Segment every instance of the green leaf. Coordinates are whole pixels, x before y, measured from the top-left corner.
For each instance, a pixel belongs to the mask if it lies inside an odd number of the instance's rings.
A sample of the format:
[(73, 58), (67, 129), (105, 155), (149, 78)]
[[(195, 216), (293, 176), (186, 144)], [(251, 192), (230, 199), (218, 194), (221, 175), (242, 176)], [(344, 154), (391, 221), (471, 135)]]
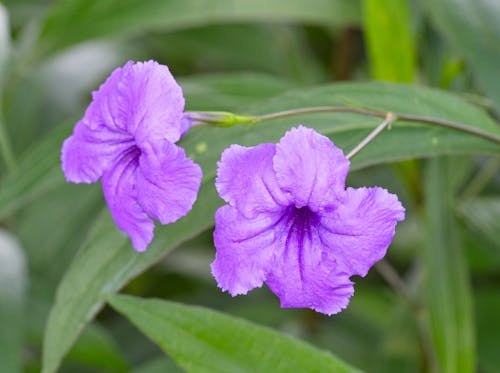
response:
[(157, 60), (167, 60), (173, 71), (180, 73), (195, 70), (200, 72), (221, 71), (256, 71), (269, 73), (278, 76), (287, 77), (293, 81), (313, 83), (328, 80), (329, 72), (317, 55), (310, 52), (309, 39), (305, 37), (303, 27), (291, 27), (286, 24), (223, 24), (200, 27), (164, 34), (153, 35), (153, 42), (160, 46), (161, 54)]
[(494, 100), (497, 111), (500, 110), (500, 76), (498, 72), (500, 57), (500, 28), (498, 20), (500, 16), (500, 2), (488, 0), (428, 0), (427, 5), (437, 29), (442, 32), (445, 37), (450, 43), (465, 59), (470, 66), (480, 86), (489, 97)]
[[(481, 110), (454, 95), (438, 90), (409, 85), (382, 83), (342, 83), (294, 90), (254, 106), (248, 110), (252, 113), (264, 113), (310, 106), (348, 106), (400, 113), (412, 114), (444, 119), (460, 122), (471, 128), (481, 129), (498, 138), (500, 137), (500, 126)], [(410, 123), (399, 121), (392, 125), (392, 129), (384, 132), (352, 160), (352, 167), (359, 168), (382, 163), (447, 154), (500, 153), (500, 146), (496, 143), (455, 130), (451, 130), (433, 125)], [(289, 117), (267, 123), (256, 125), (254, 130), (247, 132), (243, 137), (250, 145), (265, 141), (276, 141), (291, 125), (304, 124), (315, 128), (327, 135), (346, 152), (359, 143), (382, 120), (356, 114), (333, 114), (329, 113)]]
[(331, 26), (357, 23), (359, 12), (358, 2), (351, 0), (311, 0), (306, 3), (300, 0), (219, 0), (215, 1), (183, 0), (65, 0), (55, 3), (48, 13), (43, 23), (40, 37), (37, 46), (42, 54), (50, 53), (76, 43), (95, 38), (107, 37), (119, 34), (120, 36), (133, 34), (147, 30), (161, 30), (170, 31), (221, 22), (231, 23), (244, 21), (275, 22), (299, 22)]
[(15, 162), (9, 137), (4, 123), (2, 106), (3, 98), (4, 82), (6, 78), (7, 63), (10, 57), (11, 46), (10, 45), (10, 33), (11, 33), (9, 21), (9, 16), (6, 8), (0, 3), (0, 155), (7, 169), (11, 169), (15, 167)]
[(371, 75), (374, 79), (396, 82), (410, 82), (414, 81), (415, 75), (416, 56), (414, 39), (412, 33), (409, 6), (409, 0), (363, 0), (363, 7), (365, 38), (370, 61)]
[(68, 354), (67, 361), (83, 366), (107, 372), (129, 372), (130, 368), (123, 354), (119, 349), (115, 341), (109, 332), (99, 325), (94, 323), (87, 328), (78, 341)]
[(160, 357), (153, 360), (147, 362), (134, 369), (132, 373), (166, 373), (164, 372), (173, 373), (184, 373), (184, 371), (179, 368), (171, 358), (164, 357)]
[(500, 319), (498, 316), (500, 313), (500, 292), (497, 284), (493, 283), (491, 284), (482, 286), (477, 288), (474, 295), (476, 308), (477, 333), (478, 353), (478, 371), (486, 373), (497, 373), (500, 362), (500, 341), (498, 337), (500, 334)]
[(469, 226), (483, 239), (487, 241), (500, 252), (500, 243), (499, 239), (500, 229), (500, 199), (492, 197), (482, 197), (465, 201), (460, 205), (459, 210), (467, 224)]
[(179, 83), (182, 87), (184, 93), (187, 98), (186, 103), (186, 110), (223, 110), (230, 111), (242, 106), (261, 101), (283, 93), (291, 89), (296, 88), (296, 85), (288, 80), (268, 74), (250, 73), (225, 73), (223, 74), (210, 74), (193, 76), (179, 79)]
[[(52, 301), (58, 284), (79, 247), (88, 233), (93, 221), (102, 210), (103, 200), (101, 185), (80, 185), (62, 184), (61, 186), (43, 195), (43, 198), (39, 198), (31, 202), (16, 218), (12, 228), (23, 244), (26, 253), (29, 258), (32, 284), (30, 291), (31, 296), (35, 295), (39, 286), (52, 290), (46, 297)], [(71, 206), (71, 214), (68, 214), (68, 206)]]
[(9, 16), (7, 10), (4, 5), (0, 4), (0, 89), (3, 89), (4, 76), (6, 64), (10, 55), (11, 47), (10, 32), (10, 27)]
[(427, 228), (426, 240), (422, 253), (425, 276), (424, 292), (433, 342), (437, 357), (438, 371), (446, 373), (474, 372), (475, 368), (475, 343), (474, 339), (475, 329), (472, 307), (472, 299), (467, 266), (454, 214), (456, 185), (453, 181), (460, 164), (453, 160), (438, 158), (429, 162), (427, 172), (425, 176), (426, 194)]
[(146, 253), (140, 254), (131, 249), (128, 237), (117, 229), (108, 211), (104, 212), (97, 221), (92, 231), (65, 275), (58, 289), (55, 302), (48, 319), (43, 350), (43, 372), (55, 372), (64, 356), (86, 324), (90, 322), (103, 305), (106, 297), (116, 292), (130, 280), (158, 261), (176, 246), (209, 228), (212, 224), (211, 216), (220, 203), (215, 194), (212, 177), (204, 180), (197, 203), (189, 215), (175, 224), (156, 229), (156, 237)]
[(158, 344), (162, 349), (173, 357), (176, 362), (188, 372), (306, 372), (357, 372), (334, 356), (316, 349), (305, 343), (263, 327), (204, 308), (184, 305), (167, 301), (149, 300), (127, 296), (115, 296), (110, 298), (110, 304), (134, 323), (141, 331)]
[(0, 183), (0, 220), (10, 215), (30, 202), (46, 191), (51, 190), (64, 183), (64, 178), (60, 166), (60, 151), (63, 141), (73, 130), (69, 123), (67, 125), (59, 127), (50, 133), (42, 140), (30, 149), (26, 153), (21, 161), (15, 169), (4, 177)]
[(0, 372), (22, 372), (22, 357), (23, 335), (25, 328), (24, 309), (27, 281), (28, 275), (26, 269), (25, 257), (23, 251), (15, 239), (4, 230), (0, 230), (0, 338)]

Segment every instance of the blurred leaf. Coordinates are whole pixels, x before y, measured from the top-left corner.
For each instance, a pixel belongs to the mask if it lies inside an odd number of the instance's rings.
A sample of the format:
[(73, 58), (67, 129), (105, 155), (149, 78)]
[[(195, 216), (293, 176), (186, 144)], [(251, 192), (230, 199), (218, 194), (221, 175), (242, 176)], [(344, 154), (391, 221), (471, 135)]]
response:
[(456, 185), (453, 181), (457, 168), (461, 166), (452, 159), (438, 158), (429, 162), (425, 180), (426, 187), (427, 231), (426, 240), (422, 253), (425, 275), (425, 284), (424, 289), (427, 306), (431, 332), (437, 357), (438, 371), (449, 373), (471, 372), (475, 371), (475, 343), (474, 339), (475, 329), (474, 318), (472, 308), (472, 298), (467, 267), (454, 215)]
[(0, 182), (0, 220), (11, 214), (37, 197), (44, 192), (64, 184), (64, 178), (60, 169), (60, 150), (63, 140), (71, 133), (72, 129), (69, 124), (57, 128), (33, 147), (29, 149), (17, 166), (15, 170), (6, 175)]
[[(79, 45), (29, 69), (19, 66), (18, 60), (13, 60), (11, 64), (4, 99), (4, 108), (5, 122), (14, 153), (18, 158), (33, 144), (58, 125), (71, 119), (78, 113), (83, 111), (83, 106), (91, 97), (91, 90), (97, 88), (101, 80), (118, 65), (123, 63), (129, 53), (122, 51), (123, 47), (118, 41), (94, 41)], [(18, 52), (15, 57), (21, 58)]]
[[(56, 287), (79, 246), (85, 238), (93, 221), (102, 209), (103, 202), (102, 191), (100, 185), (77, 185), (63, 184), (33, 201), (17, 215), (13, 227), (14, 231), (21, 241), (29, 258), (29, 266), (34, 284), (31, 288), (32, 293), (40, 285), (46, 285), (53, 290), (49, 297), (52, 301)], [(68, 213), (68, 206), (71, 206), (71, 214)]]
[(416, 56), (414, 40), (411, 29), (412, 23), (410, 17), (409, 4), (409, 0), (363, 0), (364, 26), (365, 36), (370, 61), (371, 75), (374, 79), (396, 82), (410, 82), (414, 81)]
[[(402, 83), (414, 81), (416, 73), (416, 54), (409, 8), (409, 0), (363, 0), (364, 30), (366, 47), (370, 64), (371, 77), (376, 80), (382, 80)], [(409, 190), (413, 200), (419, 200), (419, 190), (415, 188), (419, 183), (419, 171), (417, 161), (409, 161), (404, 163), (399, 163), (393, 167)]]
[[(351, 300), (348, 308), (333, 318), (324, 318), (316, 314), (308, 314), (308, 322), (305, 327), (310, 327), (302, 335), (319, 347), (328, 349), (347, 362), (353, 364), (358, 368), (371, 373), (383, 373), (396, 372), (415, 373), (419, 371), (417, 339), (414, 322), (414, 316), (402, 299), (398, 297), (383, 285), (377, 286), (375, 273), (370, 273), (367, 278), (356, 284), (356, 294)], [(280, 309), (273, 305), (277, 313), (283, 318), (285, 310)], [(254, 307), (259, 308), (260, 304), (254, 301)]]
[[(31, 284), (25, 318), (29, 336), (29, 344), (35, 346), (41, 346), (45, 325), (55, 294), (58, 285), (64, 273), (71, 262), (77, 250), (85, 238), (96, 215), (102, 208), (102, 194), (100, 185), (77, 185), (63, 184), (33, 201), (12, 219), (7, 221), (22, 243), (29, 260), (29, 265)], [(36, 371), (40, 371), (40, 366)]]
[(0, 3), (0, 156), (7, 169), (13, 169), (15, 166), (15, 162), (9, 137), (4, 123), (3, 106), (3, 92), (6, 73), (7, 62), (10, 57), (10, 33), (9, 16), (6, 8)]
[(3, 85), (4, 77), (4, 72), (5, 66), (10, 54), (10, 31), (9, 18), (7, 10), (4, 5), (0, 4), (0, 90)]
[(475, 297), (477, 328), (478, 354), (479, 364), (478, 372), (491, 373), (497, 373), (500, 362), (500, 340), (498, 337), (500, 334), (500, 319), (498, 316), (500, 313), (500, 292), (497, 285), (488, 285), (475, 290)]
[(41, 15), (46, 7), (45, 1), (33, 0), (3, 0), (2, 2), (8, 10), (10, 15), (11, 22), (12, 28), (14, 32), (18, 31), (19, 29), (27, 24), (36, 17)]
[(14, 238), (4, 230), (0, 230), (0, 371), (5, 372), (14, 373), (22, 371), (22, 361), (21, 357), (25, 322), (24, 315), (24, 306), (28, 275), (26, 270), (25, 257), (22, 249)]
[(167, 61), (173, 72), (182, 73), (191, 71), (206, 72), (222, 71), (226, 72), (237, 71), (246, 71), (270, 73), (279, 77), (288, 77), (291, 81), (311, 83), (327, 80), (329, 72), (324, 63), (312, 52), (311, 43), (306, 37), (306, 33), (303, 28), (282, 24), (223, 24), (198, 27), (171, 33), (156, 35), (140, 38), (139, 42), (153, 44), (149, 48), (159, 60)]
[(269, 74), (249, 73), (222, 73), (218, 74), (210, 74), (179, 78), (179, 83), (182, 87), (186, 98), (186, 110), (226, 110), (230, 111), (242, 106), (261, 101), (285, 92), (293, 88), (296, 88), (296, 84), (286, 79), (277, 77)]
[(151, 30), (162, 30), (171, 31), (214, 23), (250, 21), (269, 22), (300, 22), (330, 26), (357, 23), (359, 13), (358, 2), (350, 0), (311, 0), (306, 3), (299, 0), (220, 0), (214, 1), (180, 0), (64, 0), (55, 3), (48, 13), (42, 25), (41, 33), (37, 46), (42, 54), (51, 53), (57, 50), (85, 40), (120, 34), (120, 36)]
[(499, 238), (500, 232), (500, 198), (484, 197), (464, 201), (460, 206), (459, 210), (468, 225), (484, 239), (488, 241), (494, 247), (500, 251), (500, 242)]
[(164, 357), (160, 357), (162, 358), (157, 358), (141, 365), (133, 370), (133, 373), (166, 373), (164, 372), (173, 373), (184, 373), (184, 371), (179, 368), (170, 358)]
[(67, 361), (73, 363), (107, 372), (129, 372), (130, 368), (124, 356), (117, 346), (111, 335), (103, 328), (96, 324), (92, 324), (87, 328), (78, 341), (68, 354)]
[[(457, 207), (457, 211), (465, 225), (464, 234), (466, 253), (470, 269), (474, 277), (495, 278), (499, 272), (500, 266), (500, 244), (499, 239), (500, 225), (500, 202), (499, 198), (484, 196), (486, 197), (468, 198), (463, 200)], [(482, 176), (476, 174), (468, 186), (470, 186)]]
[(436, 28), (441, 31), (454, 48), (462, 55), (471, 67), (474, 74), (485, 93), (495, 101), (496, 109), (500, 111), (500, 74), (498, 74), (500, 57), (500, 24), (498, 20), (500, 16), (500, 2), (489, 0), (427, 0), (427, 6), (430, 11)]
[(439, 87), (445, 89), (449, 89), (452, 87), (452, 83), (462, 75), (464, 71), (464, 65), (463, 61), (455, 58), (443, 58), (442, 64), (442, 70), (441, 75), (439, 81)]
[(194, 307), (166, 301), (154, 300), (145, 300), (128, 296), (115, 296), (110, 298), (111, 305), (129, 319), (144, 333), (175, 359), (177, 363), (189, 372), (288, 372), (292, 371), (307, 372), (353, 372), (357, 371), (331, 355), (302, 342), (257, 325), (200, 307)]

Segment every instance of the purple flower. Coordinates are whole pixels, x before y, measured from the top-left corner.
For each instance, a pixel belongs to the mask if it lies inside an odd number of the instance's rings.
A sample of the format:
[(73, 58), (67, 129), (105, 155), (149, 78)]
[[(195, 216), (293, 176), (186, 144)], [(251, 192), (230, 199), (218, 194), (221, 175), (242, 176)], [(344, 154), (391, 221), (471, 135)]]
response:
[(76, 125), (73, 133), (64, 143), (62, 150), (62, 167), (67, 180), (76, 183), (94, 183), (101, 177), (105, 198), (114, 220), (119, 228), (130, 236), (134, 247), (138, 251), (144, 251), (153, 239), (154, 224), (151, 218), (158, 219), (163, 225), (174, 222), (188, 213), (196, 199), (202, 175), (201, 168), (185, 155), (184, 150), (174, 144), (181, 136), (181, 131), (185, 131), (181, 122), (184, 105), (182, 90), (176, 82), (167, 67), (152, 61), (134, 63), (130, 61), (122, 67), (115, 70), (93, 95), (93, 99), (84, 116)]
[(365, 276), (372, 265), (383, 257), (394, 236), (396, 223), (404, 219), (404, 209), (396, 196), (379, 187), (353, 189), (344, 187), (350, 163), (338, 148), (327, 138), (308, 128), (301, 126), (288, 131), (278, 144), (263, 144), (250, 148), (234, 145), (223, 152), (217, 174), (216, 187), (221, 197), (229, 204), (217, 210), (214, 242), (217, 250), (212, 272), (220, 287), (232, 295), (245, 294), (250, 290), (265, 283), (280, 298), (282, 307), (307, 307), (326, 314), (334, 314), (346, 307), (354, 291), (350, 276), (354, 275)]

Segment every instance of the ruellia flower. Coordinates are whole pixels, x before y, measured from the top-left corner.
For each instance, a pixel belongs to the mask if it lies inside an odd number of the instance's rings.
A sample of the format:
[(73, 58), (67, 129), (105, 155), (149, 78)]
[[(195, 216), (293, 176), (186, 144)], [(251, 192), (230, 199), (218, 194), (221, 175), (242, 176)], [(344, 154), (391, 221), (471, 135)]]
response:
[(183, 149), (175, 144), (187, 129), (188, 123), (183, 118), (184, 100), (182, 90), (176, 82), (167, 67), (152, 61), (135, 63), (130, 61), (122, 67), (115, 70), (93, 95), (93, 99), (81, 120), (77, 122), (72, 135), (64, 142), (62, 150), (62, 168), (68, 181), (78, 183), (93, 183), (101, 178), (105, 198), (115, 222), (119, 228), (130, 236), (134, 248), (138, 251), (144, 251), (153, 239), (154, 225), (153, 218), (165, 224), (174, 222), (188, 213), (197, 197), (202, 175), (200, 167), (187, 157)]
[(219, 195), (228, 203), (216, 212), (214, 238), (216, 257), (211, 267), (219, 287), (233, 295), (243, 294), (265, 283), (280, 299), (282, 308), (311, 308), (324, 314), (334, 314), (346, 307), (354, 291), (350, 277), (354, 275), (365, 276), (372, 265), (383, 258), (393, 238), (397, 222), (404, 219), (404, 209), (396, 196), (381, 188), (344, 188), (350, 163), (343, 154), (329, 139), (306, 127), (300, 126), (287, 132), (278, 144), (263, 144), (253, 147), (234, 145), (224, 151), (218, 166), (216, 185)]

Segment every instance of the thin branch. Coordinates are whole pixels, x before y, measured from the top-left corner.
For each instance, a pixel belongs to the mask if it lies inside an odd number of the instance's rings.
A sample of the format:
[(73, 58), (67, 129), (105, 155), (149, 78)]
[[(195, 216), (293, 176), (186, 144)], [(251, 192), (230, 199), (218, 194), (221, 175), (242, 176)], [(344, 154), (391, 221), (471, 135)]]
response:
[(376, 111), (370, 110), (351, 107), (333, 106), (321, 106), (317, 107), (313, 107), (294, 109), (261, 115), (255, 117), (257, 121), (271, 120), (291, 116), (314, 113), (331, 112), (347, 112), (360, 114), (377, 117), (385, 118), (386, 114), (385, 112)]
[[(381, 118), (386, 118), (387, 113), (385, 112), (351, 107), (335, 106), (321, 106), (317, 107), (300, 108), (256, 116), (254, 118), (256, 122), (281, 118), (304, 114), (332, 112), (345, 112), (354, 113)], [(394, 113), (398, 120), (423, 123), (457, 130), (478, 136), (494, 142), (500, 144), (500, 137), (494, 135), (477, 128), (471, 127), (465, 124), (448, 120), (424, 116), (399, 113)]]
[(415, 302), (411, 293), (407, 287), (404, 281), (397, 272), (386, 260), (383, 259), (375, 264), (375, 269), (391, 287), (395, 292), (399, 294), (411, 304), (415, 307)]
[(398, 118), (394, 114), (389, 112), (386, 116), (386, 119), (379, 125), (363, 140), (345, 157), (350, 160), (352, 158), (362, 150), (366, 146), (376, 138), (380, 133)]

